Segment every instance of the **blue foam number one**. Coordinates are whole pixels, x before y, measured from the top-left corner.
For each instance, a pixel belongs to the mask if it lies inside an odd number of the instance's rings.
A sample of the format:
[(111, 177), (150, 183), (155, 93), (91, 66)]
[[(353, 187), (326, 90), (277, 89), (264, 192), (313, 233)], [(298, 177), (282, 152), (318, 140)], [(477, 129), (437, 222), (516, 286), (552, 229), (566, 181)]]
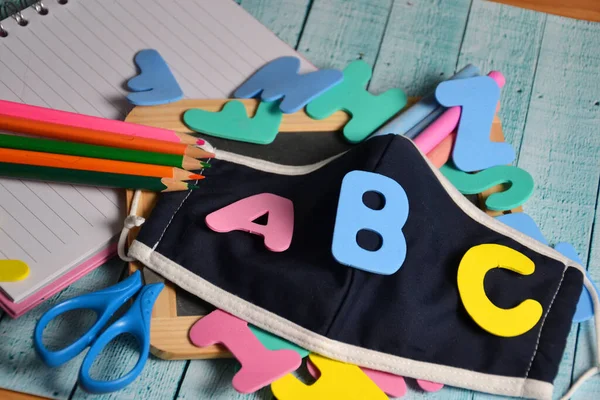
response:
[(234, 96), (240, 98), (250, 98), (260, 94), (263, 101), (271, 102), (283, 98), (279, 106), (282, 113), (294, 113), (303, 108), (306, 104), (343, 80), (343, 73), (338, 70), (329, 69), (316, 71), (305, 74), (298, 74), (300, 67), (300, 60), (296, 57), (287, 56), (278, 58), (263, 66), (255, 73), (234, 92)]
[[(513, 213), (499, 216), (495, 218), (503, 223), (520, 232), (537, 240), (547, 246), (548, 242), (533, 219), (529, 215), (522, 213)], [(573, 317), (573, 322), (577, 323), (585, 321), (591, 318), (594, 315), (593, 304), (590, 293), (584, 285), (577, 305), (575, 314)], [(554, 249), (566, 257), (582, 265), (583, 264), (576, 251), (572, 245), (566, 242), (562, 242), (555, 245)], [(597, 294), (600, 293), (587, 270), (586, 275), (588, 279), (592, 284)]]
[(533, 219), (527, 214), (523, 212), (519, 212), (517, 213), (512, 213), (503, 215), (496, 217), (497, 220), (526, 235), (540, 242), (545, 245), (548, 245), (548, 242), (543, 235), (541, 231)]
[[(342, 182), (333, 236), (332, 249), (333, 256), (339, 263), (362, 270), (383, 275), (389, 275), (395, 273), (402, 265), (406, 256), (406, 241), (402, 229), (408, 218), (409, 208), (407, 196), (402, 186), (392, 179), (380, 174), (356, 170), (346, 174)], [(367, 250), (359, 246), (357, 239), (357, 233), (362, 230), (374, 232), (380, 236), (382, 243), (380, 248), (374, 251)], [(383, 208), (376, 210), (367, 207), (363, 201), (363, 194), (373, 191), (385, 198)]]
[(164, 104), (174, 102), (183, 98), (183, 92), (171, 72), (166, 62), (156, 50), (150, 49), (146, 49), (137, 53), (135, 57), (135, 62), (140, 70), (140, 74), (127, 82), (129, 89), (134, 92), (128, 95), (127, 97), (131, 104), (138, 106), (150, 106)]
[(500, 97), (500, 88), (493, 78), (486, 76), (479, 76), (470, 78), (444, 81), (437, 86), (435, 94), (439, 103), (446, 107), (461, 106), (461, 112), (456, 139), (452, 155), (455, 166), (462, 171), (471, 172), (483, 170), (494, 166), (510, 164), (514, 160), (516, 155), (514, 149), (507, 143), (490, 142), (490, 133), (497, 104)]
[[(584, 286), (576, 307), (575, 313), (573, 317), (573, 322), (579, 323), (592, 318), (594, 311), (593, 304), (590, 293), (585, 286)], [(576, 251), (570, 243), (562, 242), (555, 245), (555, 249), (566, 257), (582, 265), (583, 264)], [(591, 283), (596, 293), (600, 293), (597, 287), (591, 278), (588, 271), (586, 271), (586, 276)]]

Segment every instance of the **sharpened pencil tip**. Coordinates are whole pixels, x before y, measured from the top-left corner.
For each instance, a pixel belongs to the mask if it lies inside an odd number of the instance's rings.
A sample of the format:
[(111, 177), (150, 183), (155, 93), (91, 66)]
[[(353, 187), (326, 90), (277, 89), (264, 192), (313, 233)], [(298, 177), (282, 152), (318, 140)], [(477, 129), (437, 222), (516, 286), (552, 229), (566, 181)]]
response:
[(192, 184), (188, 184), (188, 189), (191, 190), (199, 189), (200, 187), (197, 185)]
[(196, 142), (196, 145), (204, 145), (205, 143), (206, 142), (202, 139), (198, 139)]
[(205, 176), (198, 174), (191, 174), (190, 177), (190, 179), (195, 180), (200, 180), (205, 179)]
[(201, 161), (201, 164), (203, 168), (211, 168), (211, 164), (210, 163), (204, 162)]

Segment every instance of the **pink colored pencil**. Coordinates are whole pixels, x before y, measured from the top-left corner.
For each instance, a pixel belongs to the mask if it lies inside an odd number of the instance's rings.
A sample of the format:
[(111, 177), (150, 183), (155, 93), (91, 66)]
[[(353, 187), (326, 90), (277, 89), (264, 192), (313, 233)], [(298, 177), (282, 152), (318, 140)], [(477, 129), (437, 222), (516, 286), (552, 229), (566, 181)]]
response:
[[(461, 108), (457, 106), (448, 108), (443, 114), (420, 133), (414, 140), (415, 143), (420, 150), (426, 154), (430, 152), (450, 134), (457, 126), (460, 118)], [(505, 77), (498, 71), (492, 71), (487, 75), (494, 79), (501, 89), (505, 83)]]
[(191, 145), (200, 145), (205, 144), (203, 140), (187, 134), (165, 129), (136, 124), (115, 120), (91, 116), (19, 103), (2, 100), (0, 100), (0, 117), (5, 116), (23, 118), (48, 123), (58, 124), (67, 126), (90, 129), (97, 131), (158, 140), (169, 142), (186, 144)]

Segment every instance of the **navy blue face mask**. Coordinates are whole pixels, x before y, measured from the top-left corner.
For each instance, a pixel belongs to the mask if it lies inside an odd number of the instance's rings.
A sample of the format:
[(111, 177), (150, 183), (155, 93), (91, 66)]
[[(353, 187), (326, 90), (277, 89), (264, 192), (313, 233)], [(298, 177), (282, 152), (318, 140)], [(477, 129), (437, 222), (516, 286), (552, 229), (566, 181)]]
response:
[[(187, 291), (223, 310), (314, 352), (334, 359), (399, 375), (495, 394), (543, 399), (552, 398), (553, 381), (557, 373), (583, 282), (590, 287), (581, 267), (548, 247), (527, 237), (486, 215), (456, 191), (444, 177), (431, 166), (410, 140), (400, 136), (387, 135), (370, 139), (340, 155), (315, 164), (300, 167), (286, 166), (217, 149), (198, 191), (163, 194), (129, 250), (129, 254)], [(332, 255), (332, 239), (342, 180), (347, 173), (357, 170), (377, 173), (395, 181), (405, 190), (410, 206), (409, 216), (402, 229), (407, 245), (406, 257), (400, 269), (391, 275), (380, 275), (339, 264)], [(462, 259), (470, 249), (481, 244), (497, 244), (519, 252), (534, 262), (535, 270), (530, 276), (519, 275), (505, 269), (495, 268), (485, 275), (484, 286), (487, 297), (499, 308), (514, 308), (526, 299), (535, 299), (542, 307), (541, 319), (530, 330), (515, 337), (501, 337), (483, 330), (466, 311), (457, 288), (457, 272)], [(261, 193), (271, 193), (292, 200), (294, 208), (293, 238), (289, 249), (274, 253), (265, 247), (262, 237), (239, 231), (219, 234), (206, 226), (206, 215), (237, 201)], [(358, 236), (358, 244), (364, 248), (377, 248), (377, 235)], [(599, 301), (594, 292), (592, 297), (596, 306)]]

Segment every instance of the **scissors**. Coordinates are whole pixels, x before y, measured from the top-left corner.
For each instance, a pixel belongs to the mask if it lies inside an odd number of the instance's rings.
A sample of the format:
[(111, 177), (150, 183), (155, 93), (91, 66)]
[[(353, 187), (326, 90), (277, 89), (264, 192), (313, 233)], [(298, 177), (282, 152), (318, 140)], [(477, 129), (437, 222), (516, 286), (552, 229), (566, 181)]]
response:
[[(138, 377), (142, 370), (149, 356), (150, 344), (150, 323), (152, 308), (163, 287), (162, 278), (147, 268), (144, 268), (144, 279), (148, 284), (144, 285), (139, 270), (126, 279), (108, 288), (95, 292), (75, 297), (58, 304), (46, 312), (37, 323), (34, 333), (34, 347), (45, 364), (52, 367), (60, 366), (80, 354), (86, 347), (91, 346), (82, 363), (79, 374), (79, 380), (82, 388), (91, 393), (106, 393), (122, 389)], [(96, 357), (111, 340), (123, 333), (128, 333), (135, 337), (140, 347), (140, 356), (134, 368), (122, 377), (109, 381), (94, 380), (90, 376), (89, 371)], [(45, 328), (52, 319), (64, 313), (76, 309), (91, 309), (97, 314), (98, 318), (94, 325), (79, 339), (63, 349), (56, 351), (50, 351), (43, 345), (42, 334)], [(128, 311), (108, 327), (105, 331), (98, 335), (115, 312), (126, 302), (133, 297), (138, 294)]]

